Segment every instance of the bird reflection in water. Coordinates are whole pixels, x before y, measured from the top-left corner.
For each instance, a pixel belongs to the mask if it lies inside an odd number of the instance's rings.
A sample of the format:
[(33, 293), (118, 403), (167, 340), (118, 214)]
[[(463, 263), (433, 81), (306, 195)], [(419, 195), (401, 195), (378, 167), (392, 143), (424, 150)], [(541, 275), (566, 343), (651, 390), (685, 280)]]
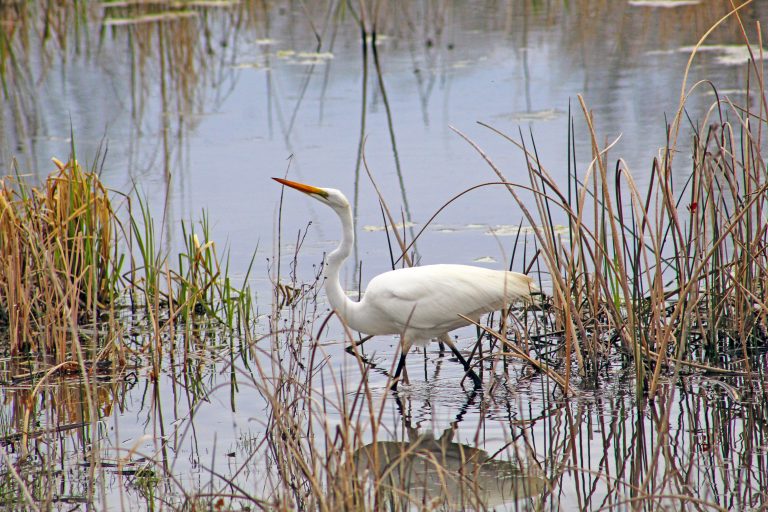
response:
[(454, 422), (437, 438), (430, 432), (421, 432), (410, 426), (408, 419), (404, 420), (408, 441), (377, 441), (357, 449), (352, 456), (359, 475), (375, 485), (373, 499), (377, 500), (376, 508), (387, 509), (408, 509), (416, 505), (426, 505), (431, 509), (436, 507), (441, 510), (496, 509), (514, 506), (519, 500), (536, 497), (545, 491), (547, 482), (536, 464), (528, 464), (524, 461), (500, 460), (490, 455), (484, 450), (454, 441), (458, 421)]

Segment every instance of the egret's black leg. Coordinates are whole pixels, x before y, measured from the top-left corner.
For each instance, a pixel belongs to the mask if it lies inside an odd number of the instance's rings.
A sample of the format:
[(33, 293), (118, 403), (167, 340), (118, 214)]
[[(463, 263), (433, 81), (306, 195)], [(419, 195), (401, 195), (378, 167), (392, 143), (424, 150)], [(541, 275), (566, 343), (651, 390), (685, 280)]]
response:
[(398, 365), (396, 369), (395, 373), (393, 377), (393, 383), (390, 389), (396, 390), (398, 386), (400, 376), (404, 369), (405, 365), (406, 357), (411, 347), (411, 343), (403, 340), (402, 345), (402, 349)]
[(439, 353), (441, 357), (444, 355), (445, 351), (445, 345), (442, 340), (439, 340), (438, 343), (439, 349)]
[(450, 338), (451, 337), (446, 336), (442, 339), (448, 346), (459, 361), (463, 366), (467, 375), (472, 379), (475, 389), (478, 389), (482, 387), (482, 381), (477, 375), (471, 368), (468, 362), (466, 361)]
[[(482, 361), (483, 359), (483, 351), (482, 344), (483, 338), (482, 334), (478, 334), (478, 338), (469, 355), (467, 359), (467, 364), (471, 366), (471, 364), (476, 352), (477, 352), (479, 348), (479, 356)], [(466, 376), (462, 380), (462, 385)]]
[(390, 389), (396, 390), (398, 386), (401, 373), (405, 366), (405, 362), (406, 356), (404, 352), (401, 354), (399, 362), (395, 373), (393, 377), (393, 383)]

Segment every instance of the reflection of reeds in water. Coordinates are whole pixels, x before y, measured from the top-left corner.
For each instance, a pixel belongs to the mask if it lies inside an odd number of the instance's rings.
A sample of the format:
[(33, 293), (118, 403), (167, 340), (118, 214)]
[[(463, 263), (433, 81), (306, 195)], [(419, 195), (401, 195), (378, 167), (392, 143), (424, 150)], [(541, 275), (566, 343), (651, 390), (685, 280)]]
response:
[(143, 101), (148, 96), (161, 97), (164, 115), (190, 116), (202, 109), (201, 101), (207, 85), (208, 72), (217, 62), (211, 58), (221, 47), (226, 47), (227, 42), (213, 41), (210, 28), (206, 27), (205, 11), (196, 9), (194, 4), (134, 3), (105, 4), (103, 30), (110, 32), (113, 37), (124, 38), (129, 50), (130, 57), (131, 95), (134, 116), (138, 119), (142, 117)]
[[(278, 28), (289, 35), (312, 29), (319, 47), (323, 45), (332, 50), (336, 34), (349, 31), (362, 21), (360, 34), (377, 69), (378, 85), (374, 94), (384, 102), (395, 163), (407, 218), (408, 202), (404, 182), (418, 170), (401, 167), (395, 143), (398, 112), (389, 108), (383, 72), (391, 59), (408, 50), (413, 56), (424, 106), (436, 80), (436, 69), (450, 68), (450, 49), (477, 30), (489, 33), (505, 31), (528, 47), (555, 22), (562, 24), (560, 50), (590, 70), (610, 59), (622, 62), (612, 70), (638, 62), (652, 39), (670, 49), (691, 44), (699, 34), (728, 11), (728, 3), (712, 0), (678, 9), (653, 9), (634, 7), (624, 2), (580, 1), (574, 5), (552, 2), (479, 3), (468, 6), (401, 5), (383, 1), (350, 5), (341, 1), (301, 6), (301, 15), (281, 15), (300, 11), (289, 3), (266, 4), (252, 0), (239, 2), (4, 2), (0, 7), (0, 72), (7, 115), (0, 116), (3, 132), (17, 138), (6, 159), (21, 152), (32, 158), (37, 137), (59, 136), (45, 131), (60, 115), (60, 88), (44, 86), (58, 77), (67, 77), (74, 59), (92, 60), (94, 75), (84, 77), (96, 83), (116, 82), (117, 97), (125, 90), (127, 98), (114, 97), (115, 104), (128, 104), (132, 115), (131, 152), (145, 152), (156, 144), (144, 144), (140, 135), (153, 132), (166, 175), (184, 164), (183, 152), (188, 129), (194, 129), (202, 114), (209, 111), (227, 95), (238, 73), (231, 66), (242, 46)], [(621, 75), (612, 71), (608, 80), (585, 79), (598, 94), (610, 94)], [(727, 22), (727, 30), (718, 31), (715, 42), (733, 43), (739, 27)], [(745, 19), (758, 19), (763, 8), (756, 3), (744, 9)], [(287, 124), (286, 142), (290, 149), (289, 135), (301, 103), (300, 97)], [(399, 43), (369, 46), (371, 34)], [(93, 110), (94, 104), (68, 105), (72, 110)], [(81, 81), (67, 82), (66, 90), (83, 86)], [(72, 96), (71, 101), (91, 100), (87, 94)], [(309, 71), (301, 93), (302, 98), (311, 75)], [(364, 93), (363, 113), (370, 104)], [(597, 15), (606, 22), (595, 23)]]
[[(92, 455), (98, 453), (101, 440), (106, 434), (101, 420), (110, 415), (115, 407), (120, 407), (126, 391), (132, 387), (123, 381), (123, 374), (110, 365), (88, 365), (88, 374), (96, 377), (87, 382), (83, 379), (77, 363), (52, 366), (46, 363), (10, 358), (2, 361), (0, 368), (0, 378), (2, 385), (0, 412), (0, 445), (5, 463), (0, 465), (0, 504), (11, 509), (48, 509), (71, 500), (77, 502), (87, 501), (94, 481), (88, 470), (90, 464), (99, 464), (99, 459)], [(13, 467), (24, 484), (13, 480)], [(75, 460), (76, 454), (87, 454), (79, 463)], [(72, 473), (72, 468), (82, 468)]]
[[(65, 436), (78, 440), (80, 447), (90, 442), (90, 431), (93, 420), (90, 416), (91, 409), (87, 402), (79, 369), (76, 364), (68, 365), (51, 374), (51, 365), (31, 363), (14, 358), (7, 361), (2, 370), (0, 379), (6, 383), (4, 387), (4, 404), (10, 415), (8, 422), (3, 424), (4, 436), (0, 444), (7, 445), (16, 442), (34, 452), (36, 442), (49, 443), (52, 437)], [(122, 380), (123, 374), (107, 363), (96, 366), (89, 365), (89, 371), (99, 376), (99, 382), (94, 388), (93, 398), (96, 406), (93, 411), (97, 413), (99, 419), (110, 415), (116, 400), (125, 390), (125, 384)]]
[[(210, 396), (213, 377), (225, 362), (243, 355), (223, 331), (219, 322), (198, 317), (187, 325), (164, 314), (161, 320), (163, 332), (153, 330), (150, 312), (120, 319), (123, 328), (134, 333), (122, 349), (132, 354), (130, 366), (119, 366), (106, 361), (85, 364), (85, 373), (75, 361), (53, 365), (43, 360), (12, 358), (0, 360), (0, 445), (6, 462), (22, 474), (24, 483), (21, 488), (9, 471), (0, 470), (0, 506), (16, 509), (22, 504), (43, 509), (67, 503), (106, 503), (95, 492), (96, 486), (117, 484), (147, 500), (150, 507), (156, 499), (168, 500), (171, 495), (157, 492), (170, 487), (162, 475), (168, 469), (177, 450), (187, 428), (188, 412)], [(144, 439), (117, 434), (127, 423), (129, 431), (139, 425), (139, 431), (157, 435), (155, 452), (137, 453), (136, 446)], [(159, 364), (154, 365), (156, 336), (161, 336), (165, 342)], [(231, 384), (233, 394), (237, 385), (234, 375)], [(218, 351), (227, 353), (227, 357), (211, 355)], [(174, 405), (166, 410), (162, 405), (167, 403)]]
[[(45, 132), (51, 116), (46, 104), (59, 99), (46, 97), (46, 83), (58, 67), (66, 77), (68, 64), (75, 59), (93, 60), (98, 65), (93, 78), (102, 86), (117, 74), (128, 85), (118, 84), (117, 91), (128, 90), (128, 98), (116, 97), (115, 102), (130, 107), (132, 136), (139, 137), (148, 130), (157, 133), (165, 174), (169, 175), (188, 129), (194, 127), (210, 103), (221, 101), (228, 93), (233, 73), (230, 64), (238, 46), (236, 37), (241, 28), (257, 18), (252, 5), (241, 6), (239, 2), (160, 2), (17, 2), (0, 4), (0, 77), (2, 81), (5, 113), (0, 117), (3, 131), (17, 137), (11, 151), (32, 156), (36, 137), (52, 135)], [(71, 108), (82, 107), (88, 112), (94, 105), (67, 105)], [(73, 101), (91, 100), (87, 95), (72, 97)], [(68, 87), (79, 87), (83, 83), (68, 81)], [(110, 58), (101, 61), (102, 54), (109, 54)], [(6, 119), (11, 120), (13, 126), (5, 126)], [(154, 117), (146, 116), (148, 107)]]
[[(149, 126), (159, 131), (163, 168), (166, 184), (166, 195), (170, 194), (170, 176), (185, 160), (182, 154), (187, 132), (196, 126), (202, 114), (225, 97), (229, 93), (228, 84), (234, 78), (230, 65), (238, 47), (237, 40), (240, 26), (248, 19), (247, 13), (237, 3), (173, 2), (120, 2), (104, 4), (102, 33), (124, 42), (128, 48), (128, 69), (121, 71), (130, 77), (130, 91), (132, 124), (138, 137)], [(155, 100), (159, 100), (159, 117), (147, 119), (146, 111), (148, 107), (158, 109)]]
[[(24, 150), (38, 130), (40, 112), (36, 97), (36, 84), (45, 73), (52, 60), (57, 59), (59, 51), (65, 53), (72, 48), (79, 49), (84, 42), (81, 38), (89, 17), (87, 2), (50, 2), (45, 5), (41, 2), (1, 2), (0, 7), (0, 79), (4, 101), (0, 124), (4, 132), (16, 133), (15, 150)], [(12, 127), (6, 127), (7, 119), (12, 119)], [(44, 69), (37, 69), (37, 63), (42, 63)]]

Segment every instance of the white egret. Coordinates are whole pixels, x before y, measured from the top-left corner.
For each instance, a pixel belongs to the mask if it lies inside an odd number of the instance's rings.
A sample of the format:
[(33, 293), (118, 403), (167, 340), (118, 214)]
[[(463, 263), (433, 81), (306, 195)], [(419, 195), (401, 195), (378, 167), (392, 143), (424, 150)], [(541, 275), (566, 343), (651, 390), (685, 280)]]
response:
[[(351, 252), (354, 242), (352, 211), (348, 200), (338, 189), (322, 188), (273, 177), (277, 182), (300, 191), (328, 206), (338, 215), (342, 226), (342, 239), (337, 248), (328, 255), (324, 271), (326, 294), (332, 307), (340, 318), (352, 329), (368, 335), (401, 335), (401, 357), (393, 379), (395, 388), (405, 364), (405, 358), (413, 345), (426, 347), (435, 338), (470, 323), (460, 315), (477, 321), (485, 313), (500, 309), (517, 300), (530, 300), (532, 291), (536, 289), (532, 279), (524, 274), (456, 264), (439, 264), (393, 270), (376, 276), (370, 281), (362, 298), (358, 302), (353, 301), (344, 293), (339, 280), (340, 268)], [(448, 336), (442, 336), (442, 340), (447, 344), (472, 379), (476, 387), (481, 387), (480, 380)]]

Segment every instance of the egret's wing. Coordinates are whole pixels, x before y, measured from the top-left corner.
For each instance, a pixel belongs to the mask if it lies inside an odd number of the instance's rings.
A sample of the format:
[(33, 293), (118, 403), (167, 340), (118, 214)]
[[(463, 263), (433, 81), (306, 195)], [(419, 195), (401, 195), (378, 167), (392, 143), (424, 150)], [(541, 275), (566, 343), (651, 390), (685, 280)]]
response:
[(401, 329), (405, 327), (427, 331), (446, 332), (467, 323), (458, 314), (473, 318), (497, 309), (518, 299), (530, 297), (531, 279), (521, 274), (461, 265), (430, 265), (392, 271), (379, 275), (370, 282), (365, 294), (365, 305), (373, 308)]

